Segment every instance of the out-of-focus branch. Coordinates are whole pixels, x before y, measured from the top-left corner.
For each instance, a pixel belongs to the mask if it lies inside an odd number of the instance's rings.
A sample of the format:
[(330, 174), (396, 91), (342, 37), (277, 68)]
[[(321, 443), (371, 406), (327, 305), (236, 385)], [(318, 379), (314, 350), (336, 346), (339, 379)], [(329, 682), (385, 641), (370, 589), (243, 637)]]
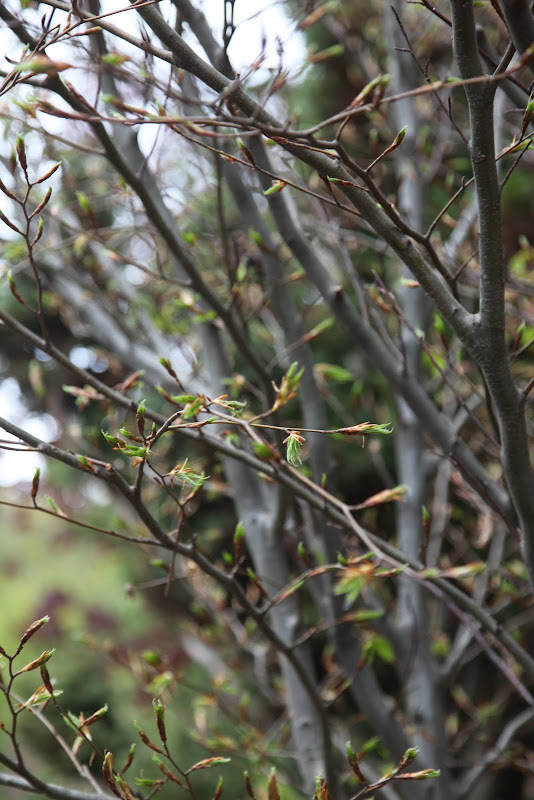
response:
[[(91, 792), (86, 792), (55, 784), (45, 783), (41, 781), (34, 785), (28, 779), (15, 775), (0, 773), (0, 785), (45, 797), (50, 798), (50, 800), (112, 800), (112, 795), (101, 792), (97, 793)], [(0, 755), (0, 761), (4, 761), (1, 753)]]
[(481, 778), (487, 770), (491, 769), (500, 756), (509, 746), (517, 734), (521, 731), (531, 726), (534, 720), (534, 709), (530, 708), (515, 716), (516, 717), (506, 724), (494, 746), (490, 748), (478, 762), (467, 774), (462, 781), (459, 787), (459, 798), (469, 797), (474, 789), (479, 783)]
[[(439, 671), (427, 645), (430, 630), (429, 599), (422, 586), (412, 586), (407, 576), (400, 576), (398, 595), (398, 622), (404, 641), (411, 642), (400, 657), (399, 673), (405, 681), (403, 693), (410, 717), (419, 722), (417, 742), (426, 763), (440, 764), (441, 778), (433, 787), (433, 798), (452, 799), (455, 793), (447, 763), (443, 689)], [(419, 420), (403, 397), (397, 397), (398, 420), (395, 447), (398, 481), (407, 487), (407, 501), (396, 506), (397, 535), (401, 549), (413, 557), (418, 557), (424, 539), (422, 513), (426, 498), (428, 461)], [(418, 231), (424, 231), (423, 211), (425, 200), (419, 143), (420, 121), (413, 98), (407, 98), (389, 108), (394, 130), (404, 129), (406, 133), (403, 145), (395, 154), (395, 168), (399, 187), (398, 202), (400, 212), (411, 227)], [(404, 375), (420, 386), (422, 378), (422, 352), (415, 330), (426, 332), (432, 313), (432, 304), (422, 288), (405, 287), (400, 290), (403, 315), (406, 322), (401, 329)], [(416, 59), (403, 22), (405, 5), (395, 0), (387, 16), (386, 29), (390, 43), (389, 67), (395, 92), (402, 92), (414, 85), (418, 74)], [(424, 796), (426, 787), (418, 787), (419, 792)], [(409, 277), (406, 268), (401, 266), (404, 276)]]
[(15, 774), (0, 773), (0, 785), (14, 788), (34, 793), (52, 800), (100, 800), (111, 800), (111, 795), (104, 792), (86, 792), (45, 782), (33, 775), (25, 766), (13, 761), (0, 751), (0, 763)]
[(527, 0), (500, 0), (500, 5), (513, 42), (518, 53), (521, 54), (534, 44), (534, 16), (532, 8), (532, 3)]

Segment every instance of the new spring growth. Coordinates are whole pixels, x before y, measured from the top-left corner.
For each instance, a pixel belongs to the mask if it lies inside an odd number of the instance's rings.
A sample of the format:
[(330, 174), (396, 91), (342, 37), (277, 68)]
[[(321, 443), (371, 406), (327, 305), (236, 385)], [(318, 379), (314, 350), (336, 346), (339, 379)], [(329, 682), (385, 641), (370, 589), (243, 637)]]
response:
[(51, 658), (55, 651), (55, 648), (49, 650), (45, 650), (38, 658), (32, 661), (27, 664), (16, 673), (17, 675), (31, 671), (35, 670), (43, 665)]
[(326, 782), (322, 776), (316, 777), (316, 790), (314, 796), (314, 800), (332, 800), (331, 795), (328, 789)]
[(234, 563), (238, 563), (241, 559), (243, 548), (243, 542), (245, 534), (245, 530), (242, 522), (238, 522), (235, 529), (233, 540), (234, 559)]
[(308, 568), (313, 568), (313, 563), (305, 547), (304, 542), (300, 541), (297, 546), (297, 550), (298, 554), (304, 563)]
[(216, 790), (213, 796), (212, 800), (220, 800), (221, 796), (222, 796), (223, 784), (223, 780), (222, 775), (219, 779), (216, 789)]
[(160, 754), (164, 754), (162, 750), (150, 740), (148, 736), (144, 730), (134, 720), (134, 726), (138, 735), (143, 743), (152, 750)]
[[(147, 448), (138, 446), (129, 445), (116, 437), (102, 430), (102, 434), (108, 443), (112, 445), (113, 449), (119, 451), (132, 459), (132, 466), (135, 466), (147, 456)], [(135, 440), (134, 436), (130, 434), (128, 438)], [(124, 435), (128, 434), (128, 430), (124, 429), (126, 433)]]
[(252, 446), (255, 454), (261, 458), (268, 460), (272, 460), (279, 461), (280, 457), (276, 450), (272, 447), (266, 442), (261, 442), (253, 441)]
[(158, 730), (162, 743), (165, 744), (167, 740), (167, 737), (164, 720), (165, 714), (165, 707), (159, 699), (153, 699), (153, 707), (156, 717), (157, 724)]
[(217, 756), (203, 759), (201, 761), (197, 762), (184, 773), (188, 775), (193, 772), (206, 769), (231, 762), (231, 758)]
[(287, 185), (285, 181), (281, 180), (274, 180), (269, 188), (262, 193), (267, 197), (276, 194), (282, 191), (286, 185)]
[(167, 778), (181, 787), (184, 788), (184, 784), (182, 782), (172, 771), (168, 769), (162, 760), (157, 756), (153, 756), (152, 759), (159, 769)]
[(110, 751), (105, 751), (104, 759), (102, 767), (102, 772), (104, 779), (108, 785), (115, 796), (121, 797), (120, 793), (117, 789), (115, 783), (115, 778), (113, 772), (113, 755)]
[(399, 147), (405, 137), (406, 133), (406, 126), (401, 129), (395, 138), (392, 144), (388, 147), (367, 167), (366, 171), (368, 172), (380, 161), (386, 156), (390, 154)]
[(207, 476), (203, 473), (196, 473), (193, 468), (187, 466), (188, 459), (186, 458), (182, 464), (178, 464), (168, 473), (167, 473), (170, 479), (171, 487), (173, 487), (175, 479), (179, 481), (184, 485), (191, 486), (195, 491), (201, 488), (207, 478)]
[(76, 191), (76, 195), (80, 209), (85, 213), (88, 214), (90, 213), (91, 209), (88, 197), (85, 193), (81, 191)]
[(142, 400), (138, 406), (136, 414), (136, 418), (137, 428), (140, 435), (144, 437), (145, 424), (146, 404), (146, 400)]
[[(15, 298), (20, 304), (25, 305), (24, 301), (19, 293), (14, 279), (10, 269), (7, 274), (9, 288), (12, 294)], [(12, 225), (11, 226), (2, 214), (0, 218), (14, 230), (18, 233), (22, 233)]]
[(51, 696), (55, 695), (49, 673), (45, 665), (41, 665), (40, 670), (41, 678), (45, 687), (47, 691)]
[[(52, 192), (52, 188), (48, 186), (48, 188), (43, 199), (29, 216), (30, 219), (37, 215), (47, 204), (51, 197)], [(40, 225), (41, 233), (38, 232), (36, 238), (32, 244), (36, 242), (40, 236), (42, 232), (42, 220), (40, 220)]]
[(35, 507), (37, 507), (36, 500), (37, 495), (39, 486), (40, 474), (40, 468), (36, 468), (32, 481), (31, 494), (31, 499)]
[(168, 358), (160, 357), (159, 362), (163, 368), (167, 371), (170, 376), (177, 380), (179, 380)]
[(81, 467), (88, 472), (95, 473), (95, 468), (92, 462), (85, 456), (80, 454), (76, 454)]
[[(43, 220), (42, 218), (39, 218), (38, 225), (38, 229), (36, 234), (34, 238), (31, 243), (32, 247), (39, 241), (42, 235), (44, 227)], [(50, 189), (45, 199), (47, 203), (51, 195), (51, 191)]]
[(24, 142), (22, 135), (18, 134), (16, 142), (16, 151), (19, 162), (20, 165), (25, 174), (26, 178), (28, 178), (27, 171), (28, 166)]
[(36, 185), (41, 183), (49, 179), (57, 170), (61, 166), (62, 162), (60, 161), (55, 164), (48, 170), (36, 180), (34, 181), (32, 185)]
[(534, 99), (531, 94), (524, 113), (522, 124), (521, 133), (521, 138), (523, 138), (532, 118), (534, 111)]
[(19, 652), (26, 642), (39, 630), (50, 621), (50, 617), (47, 615), (33, 622), (27, 629), (20, 640), (19, 645)]
[(360, 106), (366, 103), (374, 92), (381, 98), (383, 95), (389, 83), (391, 77), (388, 73), (384, 75), (378, 76), (368, 83), (351, 103), (349, 108), (352, 108)]
[(354, 773), (362, 783), (366, 783), (366, 780), (361, 771), (358, 763), (358, 759), (353, 749), (350, 741), (346, 741), (346, 747), (347, 759)]
[(125, 798), (125, 800), (136, 800), (131, 790), (125, 780), (118, 774), (115, 777), (117, 785), (122, 793), (120, 796)]
[(136, 746), (134, 742), (130, 747), (130, 749), (125, 763), (121, 770), (122, 775), (127, 771), (133, 762), (135, 754), (135, 748)]
[(419, 752), (419, 747), (409, 747), (405, 752), (401, 760), (398, 765), (398, 769), (400, 770), (408, 766), (414, 761), (417, 756)]
[(243, 775), (245, 786), (245, 788), (249, 797), (253, 800), (255, 800), (255, 797), (252, 785), (249, 776), (248, 771), (244, 771)]
[(293, 362), (282, 379), (279, 390), (277, 388), (277, 396), (271, 411), (275, 411), (284, 406), (296, 395), (304, 369), (305, 368), (298, 369), (298, 362)]
[(249, 148), (248, 148), (240, 137), (237, 138), (237, 143), (241, 151), (245, 156), (250, 163), (255, 167), (256, 166), (255, 161), (251, 152)]
[[(0, 209), (0, 220), (5, 223), (8, 227), (18, 234), (22, 235), (22, 231), (12, 222), (9, 219)], [(10, 287), (11, 289), (11, 284)]]
[(280, 800), (280, 796), (277, 784), (275, 768), (273, 767), (270, 774), (268, 785), (268, 800)]
[(300, 455), (301, 451), (301, 447), (305, 440), (303, 436), (296, 431), (290, 431), (289, 435), (286, 438), (283, 443), (287, 445), (286, 459), (293, 467), (303, 463)]

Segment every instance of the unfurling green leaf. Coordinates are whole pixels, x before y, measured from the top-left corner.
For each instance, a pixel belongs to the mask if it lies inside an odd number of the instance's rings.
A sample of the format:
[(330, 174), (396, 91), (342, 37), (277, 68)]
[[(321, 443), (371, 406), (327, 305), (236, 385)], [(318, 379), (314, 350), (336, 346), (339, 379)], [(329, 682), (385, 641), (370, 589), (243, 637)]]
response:
[(303, 463), (300, 456), (302, 443), (306, 440), (296, 431), (291, 431), (288, 437), (284, 441), (287, 446), (287, 450), (286, 459), (291, 465), (296, 466)]
[(269, 188), (262, 193), (267, 197), (276, 194), (282, 191), (286, 185), (287, 185), (285, 181), (281, 180), (274, 180)]
[(390, 664), (394, 662), (395, 658), (395, 654), (391, 643), (384, 637), (379, 635), (373, 634), (368, 639), (363, 648), (364, 654), (367, 660), (371, 661), (376, 656), (386, 663)]
[(435, 778), (440, 776), (440, 770), (426, 769), (421, 771), (413, 773), (407, 773), (395, 776), (397, 780), (405, 780), (414, 781), (425, 780), (431, 778)]
[(43, 653), (36, 659), (30, 662), (20, 669), (17, 674), (20, 674), (35, 670), (43, 665), (51, 658), (55, 651), (55, 648), (43, 651)]
[(200, 489), (208, 477), (204, 473), (196, 473), (193, 468), (187, 466), (188, 460), (187, 458), (183, 463), (178, 464), (168, 473), (172, 487), (175, 479), (181, 482), (182, 484), (190, 486), (195, 490)]
[(275, 411), (284, 406), (292, 399), (295, 397), (297, 392), (304, 369), (305, 368), (298, 369), (298, 362), (293, 362), (282, 379), (272, 411)]
[(120, 449), (124, 443), (119, 439), (117, 437), (113, 436), (102, 430), (102, 434), (106, 440), (109, 444), (113, 445), (114, 449)]

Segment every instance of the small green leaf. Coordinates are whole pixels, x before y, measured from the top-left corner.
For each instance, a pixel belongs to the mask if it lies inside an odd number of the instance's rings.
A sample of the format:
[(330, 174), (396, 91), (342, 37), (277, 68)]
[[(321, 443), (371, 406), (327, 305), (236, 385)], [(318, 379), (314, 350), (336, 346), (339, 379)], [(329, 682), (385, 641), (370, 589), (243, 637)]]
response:
[(252, 241), (261, 249), (265, 247), (263, 238), (260, 233), (259, 233), (252, 229), (249, 229), (249, 236)]
[(84, 192), (80, 191), (76, 191), (76, 195), (78, 202), (80, 208), (83, 212), (88, 213), (90, 212), (90, 205), (89, 200), (87, 196)]
[(276, 194), (282, 191), (286, 185), (287, 185), (285, 181), (281, 180), (274, 180), (269, 188), (262, 193), (267, 197)]
[(147, 650), (142, 653), (142, 657), (144, 661), (145, 661), (149, 664), (156, 666), (160, 666), (163, 662), (161, 656), (156, 652), (151, 650)]
[(101, 56), (102, 63), (113, 66), (119, 66), (126, 62), (131, 60), (129, 56), (117, 53), (109, 53)]
[(333, 381), (339, 383), (346, 383), (354, 380), (353, 374), (348, 370), (338, 365), (323, 363), (319, 363), (314, 366), (314, 372), (318, 373), (323, 376), (327, 380)]
[(137, 458), (144, 459), (147, 454), (147, 448), (138, 446), (128, 445), (124, 444), (122, 448), (122, 452), (129, 457), (133, 458)]
[(364, 652), (367, 657), (371, 659), (376, 656), (386, 663), (390, 664), (394, 662), (395, 658), (395, 654), (392, 645), (385, 637), (378, 635), (373, 635), (366, 643), (364, 647)]
[(253, 441), (252, 444), (253, 449), (256, 455), (260, 457), (268, 460), (272, 460), (275, 456), (274, 452), (268, 445), (261, 442)]
[(124, 443), (119, 439), (114, 436), (113, 436), (102, 430), (102, 434), (108, 443), (116, 447), (120, 448)]
[(335, 591), (335, 595), (345, 595), (349, 604), (353, 604), (359, 595), (361, 590), (365, 583), (365, 579), (360, 575), (348, 575), (343, 578), (336, 584)]

